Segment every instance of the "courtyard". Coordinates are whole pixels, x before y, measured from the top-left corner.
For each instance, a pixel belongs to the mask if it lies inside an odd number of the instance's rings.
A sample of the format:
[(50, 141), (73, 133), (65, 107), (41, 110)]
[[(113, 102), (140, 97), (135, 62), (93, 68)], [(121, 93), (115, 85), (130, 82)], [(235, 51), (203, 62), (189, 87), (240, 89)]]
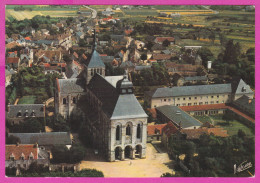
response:
[(146, 159), (138, 159), (130, 160), (132, 159), (127, 159), (123, 161), (108, 162), (103, 158), (99, 156), (94, 154), (94, 149), (87, 149), (87, 153), (86, 160), (82, 161), (80, 165), (80, 169), (87, 168), (95, 169), (99, 170), (103, 172), (105, 177), (160, 177), (164, 173), (169, 172), (173, 173), (172, 166), (172, 160), (170, 160), (168, 154), (164, 151), (160, 150), (159, 153), (151, 143), (147, 143), (146, 155)]

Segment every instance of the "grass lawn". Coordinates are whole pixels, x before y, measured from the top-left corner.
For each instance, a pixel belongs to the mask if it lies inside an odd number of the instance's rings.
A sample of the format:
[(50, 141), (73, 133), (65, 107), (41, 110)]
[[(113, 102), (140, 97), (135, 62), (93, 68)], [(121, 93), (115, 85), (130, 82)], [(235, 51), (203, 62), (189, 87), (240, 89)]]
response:
[(30, 96), (24, 96), (19, 100), (18, 104), (34, 104), (36, 99), (36, 96), (32, 95), (28, 95)]
[(252, 137), (253, 136), (254, 136), (253, 130), (242, 123), (236, 120), (231, 120), (229, 124), (224, 120), (222, 119), (222, 115), (213, 115), (211, 116), (194, 116), (195, 118), (204, 123), (205, 122), (209, 121), (210, 122), (214, 121), (214, 125), (222, 127), (227, 131), (230, 136), (235, 135), (236, 135), (239, 129), (242, 129), (246, 134), (247, 135)]

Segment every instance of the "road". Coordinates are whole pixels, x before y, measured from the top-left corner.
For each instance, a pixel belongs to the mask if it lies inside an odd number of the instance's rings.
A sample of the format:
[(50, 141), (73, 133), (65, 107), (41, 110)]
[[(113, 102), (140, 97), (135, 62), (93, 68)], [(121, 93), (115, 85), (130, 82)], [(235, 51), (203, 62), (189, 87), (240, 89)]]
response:
[(92, 10), (92, 17), (91, 18), (95, 19), (97, 15), (97, 11), (96, 10), (84, 5), (83, 4), (84, 7), (89, 9)]

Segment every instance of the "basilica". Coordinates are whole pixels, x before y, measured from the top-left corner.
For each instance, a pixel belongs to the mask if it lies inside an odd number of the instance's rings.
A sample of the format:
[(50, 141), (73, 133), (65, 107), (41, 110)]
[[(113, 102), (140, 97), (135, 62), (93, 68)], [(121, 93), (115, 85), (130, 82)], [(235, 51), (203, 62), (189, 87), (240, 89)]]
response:
[(94, 46), (91, 56), (84, 62), (82, 71), (77, 76), (64, 79), (57, 79), (56, 83), (55, 102), (55, 110), (56, 114), (60, 114), (67, 119), (73, 114), (82, 115), (83, 118), (87, 126), (86, 133), (89, 134), (89, 139), (97, 151), (104, 155), (108, 161), (122, 160), (126, 159), (145, 158), (146, 156), (147, 124), (147, 115), (136, 98), (133, 92), (133, 84), (128, 79), (127, 75), (119, 76), (105, 76), (105, 66), (99, 54), (96, 50), (96, 46)]

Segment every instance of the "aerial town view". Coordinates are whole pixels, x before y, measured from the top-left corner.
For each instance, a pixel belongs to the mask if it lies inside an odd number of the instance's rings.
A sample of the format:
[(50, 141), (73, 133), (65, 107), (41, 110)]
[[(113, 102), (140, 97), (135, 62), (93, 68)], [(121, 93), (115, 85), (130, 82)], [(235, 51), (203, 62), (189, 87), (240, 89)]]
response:
[(183, 6), (163, 5), (7, 5), (5, 9), (5, 133), (5, 173), (7, 177), (192, 177), (254, 177), (255, 173), (255, 6), (216, 6), (189, 5)]

